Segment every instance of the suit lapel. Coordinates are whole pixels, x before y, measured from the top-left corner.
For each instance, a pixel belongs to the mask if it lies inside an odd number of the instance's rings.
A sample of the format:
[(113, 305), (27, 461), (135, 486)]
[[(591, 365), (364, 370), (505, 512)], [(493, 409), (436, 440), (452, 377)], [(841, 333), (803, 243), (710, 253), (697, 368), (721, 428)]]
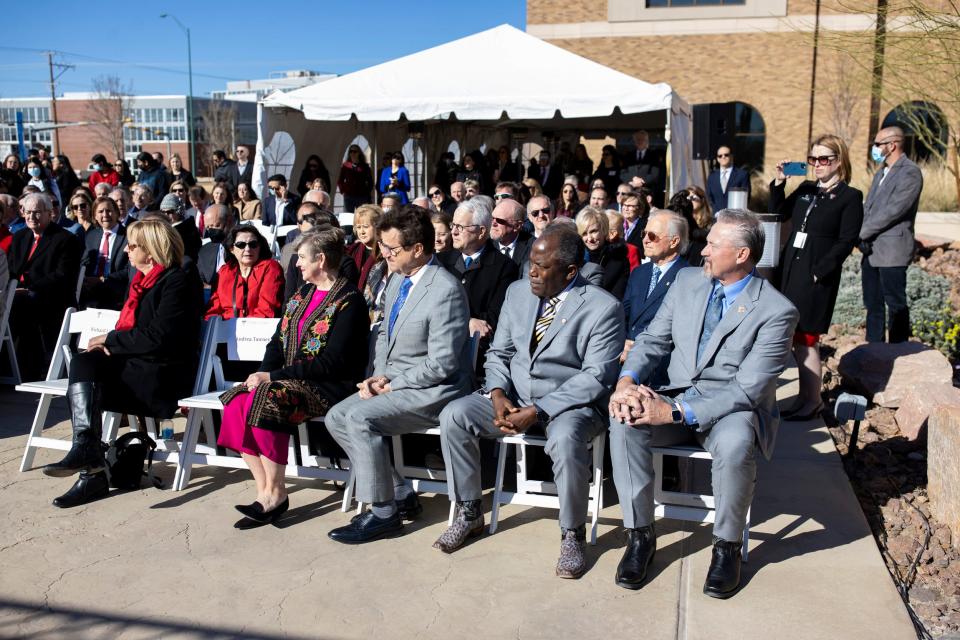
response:
[[(392, 348), (396, 338), (405, 322), (421, 299), (425, 296), (436, 274), (436, 270), (443, 267), (433, 264), (428, 264), (423, 267), (425, 271), (417, 285), (413, 287), (403, 305), (395, 323), (390, 340), (390, 347)], [(396, 297), (391, 302), (391, 309)], [(403, 276), (400, 276), (400, 282), (402, 283)], [(397, 289), (397, 294), (399, 294), (399, 285)], [(387, 315), (387, 320), (389, 324), (389, 315)]]
[(690, 361), (688, 362), (691, 371), (696, 369), (697, 363), (697, 346), (702, 332), (706, 310), (712, 288), (713, 281), (707, 278), (703, 278), (699, 286), (692, 292), (693, 304), (691, 311), (691, 317), (692, 321), (689, 325), (692, 329), (693, 334), (685, 340), (681, 337), (682, 344), (692, 344), (693, 346), (689, 354)]
[(714, 330), (695, 369), (694, 375), (699, 374), (706, 363), (708, 363), (718, 348), (722, 340), (736, 329), (755, 307), (762, 281), (758, 276), (754, 276), (747, 286), (733, 301)]
[[(31, 265), (39, 259), (41, 255), (47, 251), (51, 244), (53, 244), (55, 240), (56, 231), (53, 230), (56, 223), (51, 223), (41, 235), (36, 249), (33, 254), (33, 256), (28, 258), (28, 265)], [(28, 257), (29, 255), (29, 244), (28, 246)]]
[[(559, 310), (550, 324), (545, 335), (537, 346), (532, 359), (534, 359), (545, 349), (558, 333), (564, 329), (568, 320), (574, 315), (583, 303), (583, 292), (584, 288), (582, 283), (578, 282), (567, 294), (561, 305)], [(534, 317), (535, 319), (537, 314), (535, 311)]]

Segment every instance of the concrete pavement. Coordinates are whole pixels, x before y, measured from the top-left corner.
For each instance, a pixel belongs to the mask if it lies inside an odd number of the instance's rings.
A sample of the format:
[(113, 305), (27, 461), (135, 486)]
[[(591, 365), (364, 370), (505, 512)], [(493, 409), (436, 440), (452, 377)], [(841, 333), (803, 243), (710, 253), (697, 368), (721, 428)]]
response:
[[(246, 472), (195, 467), (192, 484), (182, 493), (150, 489), (122, 494), (73, 510), (55, 510), (49, 501), (69, 486), (70, 480), (47, 478), (37, 470), (19, 474), (18, 467), (36, 398), (0, 390), (4, 411), (0, 426), (0, 637), (85, 638), (413, 638), (481, 637), (542, 638), (570, 637), (678, 639), (769, 638), (915, 638), (912, 625), (891, 581), (823, 424), (784, 424), (773, 463), (762, 464), (753, 512), (752, 547), (743, 590), (727, 602), (708, 598), (700, 592), (710, 557), (710, 527), (667, 520), (658, 521), (659, 547), (648, 586), (634, 593), (612, 583), (623, 543), (617, 504), (604, 510), (598, 545), (587, 549), (593, 566), (580, 581), (559, 580), (552, 574), (560, 543), (554, 511), (513, 506), (502, 509), (501, 529), (448, 556), (429, 546), (444, 528), (448, 505), (446, 497), (424, 497), (425, 512), (402, 537), (351, 548), (329, 541), (326, 532), (350, 519), (339, 511), (340, 494), (331, 484), (300, 480), (289, 483), (292, 509), (280, 525), (240, 533), (231, 526), (238, 516), (231, 505), (252, 499), (252, 482)], [(795, 392), (795, 372), (780, 387), (784, 399)], [(59, 452), (40, 451), (37, 466), (56, 459)], [(69, 437), (65, 420), (48, 433)], [(160, 465), (163, 478), (172, 479), (172, 466)], [(616, 500), (612, 482), (606, 490), (607, 502)], [(59, 419), (66, 419), (64, 406), (55, 404)]]

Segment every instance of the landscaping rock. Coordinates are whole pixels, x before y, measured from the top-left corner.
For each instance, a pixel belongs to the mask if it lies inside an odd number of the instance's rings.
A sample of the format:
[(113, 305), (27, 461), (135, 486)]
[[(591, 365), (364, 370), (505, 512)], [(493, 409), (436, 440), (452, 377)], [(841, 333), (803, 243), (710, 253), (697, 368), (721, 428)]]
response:
[(898, 408), (911, 389), (929, 389), (952, 383), (953, 372), (949, 361), (937, 350), (918, 342), (905, 342), (896, 344), (870, 343), (858, 346), (841, 355), (838, 369), (845, 386), (858, 390), (875, 404), (890, 408)]
[(960, 449), (960, 407), (940, 407), (929, 417), (927, 444), (928, 453), (927, 466), (929, 504), (936, 519), (951, 529), (952, 540), (956, 541), (960, 535), (960, 458), (957, 454)]
[(910, 440), (916, 440), (921, 434), (926, 426), (929, 417), (938, 406), (960, 407), (960, 390), (949, 384), (943, 384), (932, 388), (918, 387), (907, 392), (895, 414), (896, 422), (902, 435)]

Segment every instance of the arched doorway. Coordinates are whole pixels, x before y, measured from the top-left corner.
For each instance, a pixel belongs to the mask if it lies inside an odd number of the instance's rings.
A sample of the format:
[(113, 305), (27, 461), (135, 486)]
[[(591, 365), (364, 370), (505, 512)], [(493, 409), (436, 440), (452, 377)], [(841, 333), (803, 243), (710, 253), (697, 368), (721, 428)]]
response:
[(942, 111), (933, 103), (922, 101), (911, 101), (900, 105), (887, 114), (882, 123), (882, 127), (899, 126), (904, 132), (904, 151), (914, 162), (922, 162), (930, 160), (941, 160), (945, 157), (948, 139), (948, 125)]

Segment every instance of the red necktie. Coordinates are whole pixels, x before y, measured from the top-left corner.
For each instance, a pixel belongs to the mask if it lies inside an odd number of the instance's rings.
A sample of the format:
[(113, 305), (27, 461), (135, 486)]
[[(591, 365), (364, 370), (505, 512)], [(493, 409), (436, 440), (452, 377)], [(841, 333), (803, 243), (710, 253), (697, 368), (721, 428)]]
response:
[(199, 233), (202, 237), (204, 233), (204, 219), (203, 212), (198, 206), (197, 213), (198, 219), (197, 224)]
[(105, 275), (105, 273), (109, 258), (109, 240), (111, 232), (109, 231), (104, 231), (103, 240), (100, 248), (96, 276), (100, 277)]
[[(34, 241), (28, 254), (27, 260), (28, 264), (36, 250), (40, 240), (41, 236), (35, 234)], [(20, 282), (24, 282), (27, 271), (26, 267), (25, 270), (19, 278)]]

